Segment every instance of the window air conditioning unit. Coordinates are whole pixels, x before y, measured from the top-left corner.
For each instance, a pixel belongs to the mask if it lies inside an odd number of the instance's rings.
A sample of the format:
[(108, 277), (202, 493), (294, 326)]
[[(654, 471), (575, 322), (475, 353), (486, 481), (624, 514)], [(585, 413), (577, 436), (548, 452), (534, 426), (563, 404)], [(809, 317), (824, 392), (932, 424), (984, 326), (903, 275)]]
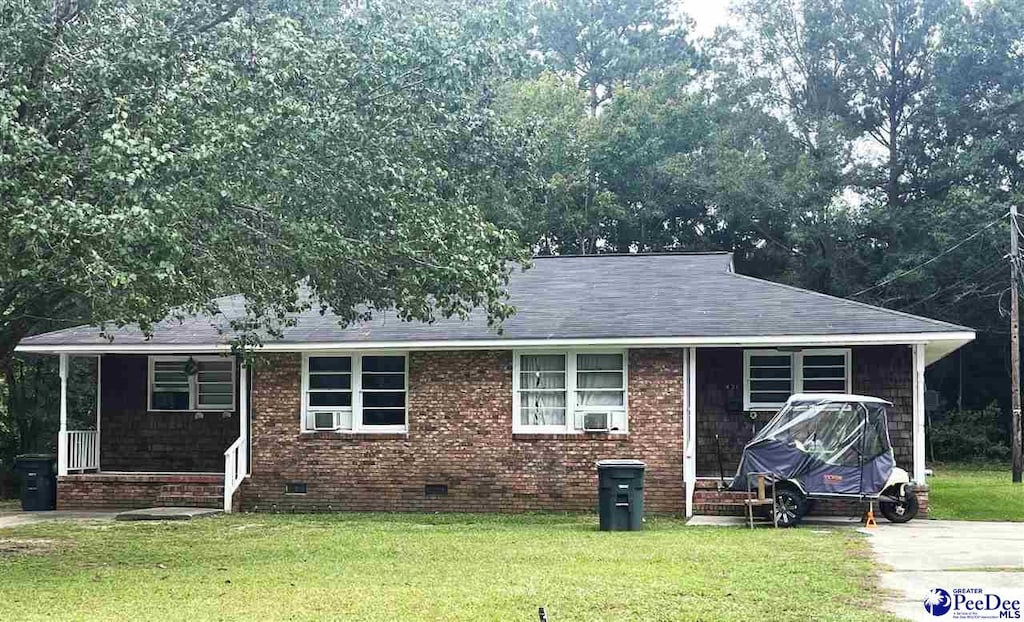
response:
[(606, 412), (594, 412), (583, 414), (583, 429), (587, 432), (607, 432), (610, 430), (611, 418), (610, 413)]
[(350, 431), (353, 427), (353, 420), (351, 411), (346, 411), (319, 411), (311, 413), (312, 420), (311, 425), (313, 431), (334, 431), (341, 430)]
[(313, 414), (313, 429), (319, 431), (331, 431), (336, 429), (335, 418), (333, 412), (317, 412)]

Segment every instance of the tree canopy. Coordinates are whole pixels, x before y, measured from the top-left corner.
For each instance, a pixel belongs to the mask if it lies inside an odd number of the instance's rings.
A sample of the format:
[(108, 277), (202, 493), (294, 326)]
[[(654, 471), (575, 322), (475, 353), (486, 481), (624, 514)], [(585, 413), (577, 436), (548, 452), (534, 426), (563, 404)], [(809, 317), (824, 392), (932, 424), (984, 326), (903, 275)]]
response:
[[(301, 304), (328, 305), (346, 322), (366, 311), (395, 308), (401, 317), (428, 320), (438, 314), (463, 314), (480, 305), (498, 320), (510, 311), (502, 300), (509, 261), (524, 256), (514, 233), (496, 227), (483, 216), (504, 177), (493, 172), (516, 151), (493, 111), (493, 90), (523, 67), (521, 32), (514, 12), (480, 2), (374, 2), (358, 8), (267, 2), (180, 2), (170, 0), (112, 2), (5, 2), (0, 33), (0, 237), (0, 361), (6, 361), (19, 338), (43, 327), (82, 321), (148, 324), (176, 309), (188, 313), (226, 292), (246, 294), (253, 319), (240, 330), (271, 329), (282, 313)], [(300, 296), (300, 282), (313, 297)]]
[(1007, 396), (1006, 299), (1007, 207), (1021, 199), (1024, 162), (1024, 3), (999, 0), (735, 0), (731, 25), (698, 39), (678, 7), (665, 0), (432, 0), (326, 3), (295, 0), (198, 1), (0, 0), (0, 362), (7, 366), (14, 344), (27, 334), (78, 322), (151, 323), (173, 310), (195, 311), (222, 293), (244, 293), (252, 306), (242, 334), (274, 330), (288, 310), (304, 305), (330, 306), (343, 322), (390, 307), (405, 319), (429, 319), (482, 307), (498, 322), (509, 313), (503, 290), (513, 261), (539, 254), (731, 249), (742, 272), (979, 328), (978, 342), (930, 370), (929, 381), (952, 404), (978, 409)]

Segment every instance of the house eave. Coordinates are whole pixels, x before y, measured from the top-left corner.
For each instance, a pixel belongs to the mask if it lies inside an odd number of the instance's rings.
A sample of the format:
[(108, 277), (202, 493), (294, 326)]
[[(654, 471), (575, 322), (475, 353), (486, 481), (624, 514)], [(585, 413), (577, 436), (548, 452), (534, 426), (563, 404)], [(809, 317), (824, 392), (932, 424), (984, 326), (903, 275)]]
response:
[[(925, 345), (929, 365), (973, 340), (976, 334), (972, 331), (951, 331), (947, 332), (839, 334), (821, 335), (784, 335), (644, 337), (561, 338), (448, 340), (339, 342), (267, 342), (255, 349), (261, 352), (372, 351), (379, 350), (465, 350), (572, 347), (620, 347), (643, 348), (672, 347), (812, 347), (864, 345)], [(104, 344), (24, 344), (16, 347), (15, 352), (29, 354), (147, 354), (231, 352), (231, 345), (227, 343), (201, 344), (173, 343), (152, 343), (120, 344), (112, 342)]]

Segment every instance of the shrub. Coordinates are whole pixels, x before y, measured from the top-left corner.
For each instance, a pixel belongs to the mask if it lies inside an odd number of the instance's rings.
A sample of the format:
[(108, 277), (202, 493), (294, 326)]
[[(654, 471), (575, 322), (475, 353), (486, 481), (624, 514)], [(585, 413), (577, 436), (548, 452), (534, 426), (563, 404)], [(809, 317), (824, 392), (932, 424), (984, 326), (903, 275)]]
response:
[(1000, 411), (998, 405), (994, 402), (982, 410), (950, 411), (940, 418), (933, 420), (929, 435), (933, 459), (941, 461), (1005, 461), (1010, 455), (1008, 432), (1000, 423)]

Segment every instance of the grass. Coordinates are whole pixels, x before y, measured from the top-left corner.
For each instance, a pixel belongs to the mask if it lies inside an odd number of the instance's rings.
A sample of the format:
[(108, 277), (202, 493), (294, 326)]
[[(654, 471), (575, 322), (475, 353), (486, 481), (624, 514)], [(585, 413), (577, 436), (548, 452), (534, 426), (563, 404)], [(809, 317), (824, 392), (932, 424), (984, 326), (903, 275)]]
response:
[(1010, 466), (957, 464), (933, 465), (934, 474), (928, 481), (930, 488), (929, 500), (930, 506), (929, 517), (939, 519), (1014, 521), (1024, 521), (1024, 484), (1012, 484)]
[(538, 515), (521, 516), (365, 514), (359, 515), (233, 515), (180, 523), (44, 523), (0, 531), (0, 620), (412, 620), (537, 621), (537, 606), (545, 605), (551, 622), (615, 620), (708, 620), (805, 619), (845, 621), (892, 619), (878, 611), (873, 568), (863, 538), (851, 530), (784, 530), (686, 527), (677, 519), (652, 518), (641, 533), (601, 533), (592, 516)]
[(0, 511), (13, 511), (20, 510), (21, 505), (20, 500), (16, 499), (0, 499)]

